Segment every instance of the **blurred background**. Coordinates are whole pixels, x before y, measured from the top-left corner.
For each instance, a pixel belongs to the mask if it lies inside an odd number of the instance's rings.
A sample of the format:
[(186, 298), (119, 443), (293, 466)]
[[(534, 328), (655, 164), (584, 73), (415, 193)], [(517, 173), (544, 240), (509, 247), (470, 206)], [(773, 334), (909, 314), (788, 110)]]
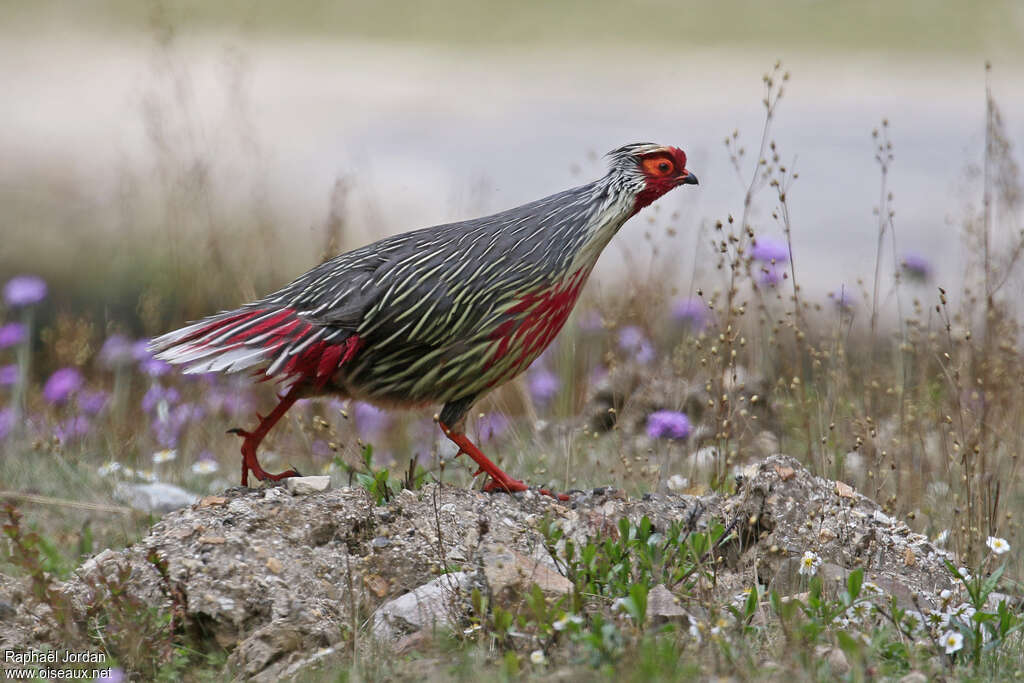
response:
[[(887, 117), (895, 156), (889, 177), (899, 249), (926, 259), (938, 282), (958, 277), (963, 266), (956, 240), (965, 204), (981, 202), (977, 170), (984, 149), (986, 59), (1011, 139), (1024, 140), (1024, 6), (1015, 1), (687, 2), (672, 0), (565, 2), (97, 2), (5, 3), (0, 10), (0, 226), (0, 275), (35, 272), (52, 284), (51, 306), (86, 307), (146, 334), (279, 286), (324, 256), (392, 233), (508, 208), (602, 175), (602, 153), (627, 142), (646, 140), (681, 146), (702, 185), (666, 197), (657, 207), (664, 215), (678, 214), (678, 236), (655, 245), (676, 252), (680, 282), (689, 287), (709, 239), (700, 227), (741, 212), (749, 174), (737, 175), (722, 140), (736, 131), (752, 157), (763, 125), (761, 76), (779, 59), (791, 74), (772, 129), (781, 157), (800, 177), (788, 193), (802, 287), (821, 293), (855, 285), (873, 266), (880, 180), (871, 133)], [(594, 287), (616, 287), (626, 268), (648, 268), (645, 216), (628, 225), (603, 258)], [(766, 206), (754, 206), (763, 234), (782, 238)]]

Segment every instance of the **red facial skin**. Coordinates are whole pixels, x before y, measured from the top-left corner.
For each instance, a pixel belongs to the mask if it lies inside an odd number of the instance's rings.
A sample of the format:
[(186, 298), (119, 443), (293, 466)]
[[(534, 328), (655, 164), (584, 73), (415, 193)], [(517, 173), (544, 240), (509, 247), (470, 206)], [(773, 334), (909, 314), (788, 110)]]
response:
[(686, 169), (686, 155), (681, 149), (670, 147), (663, 151), (655, 152), (641, 157), (641, 166), (646, 178), (646, 187), (637, 196), (635, 202), (634, 213), (647, 206), (672, 189), (685, 182), (689, 173)]

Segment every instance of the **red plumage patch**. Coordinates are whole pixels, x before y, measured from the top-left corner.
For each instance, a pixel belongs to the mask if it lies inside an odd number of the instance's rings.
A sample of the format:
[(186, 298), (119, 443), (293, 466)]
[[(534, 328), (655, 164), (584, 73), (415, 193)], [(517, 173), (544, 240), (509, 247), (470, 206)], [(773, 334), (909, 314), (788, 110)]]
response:
[(351, 360), (363, 345), (362, 340), (356, 335), (352, 335), (339, 344), (334, 344), (322, 341), (312, 344), (301, 353), (290, 359), (283, 369), (283, 373), (288, 376), (298, 377), (310, 382), (318, 389), (324, 387), (339, 367)]
[(490, 336), (499, 342), (494, 353), (488, 361), (488, 367), (504, 357), (510, 352), (518, 352), (518, 357), (505, 375), (493, 383), (499, 383), (518, 374), (530, 363), (553, 341), (570, 314), (586, 281), (589, 271), (582, 269), (572, 275), (566, 283), (547, 290), (523, 296), (518, 304), (508, 310), (509, 315), (526, 313), (525, 317), (520, 317), (503, 322)]

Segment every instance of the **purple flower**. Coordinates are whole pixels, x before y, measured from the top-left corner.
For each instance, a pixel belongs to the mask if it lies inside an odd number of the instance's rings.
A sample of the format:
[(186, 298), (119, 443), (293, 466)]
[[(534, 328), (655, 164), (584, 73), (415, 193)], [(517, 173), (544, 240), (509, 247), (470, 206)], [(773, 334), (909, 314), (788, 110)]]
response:
[(390, 422), (390, 417), (387, 412), (365, 402), (357, 402), (354, 406), (353, 411), (353, 415), (357, 429), (361, 435), (371, 438), (379, 436), (388, 426)]
[(771, 265), (770, 267), (762, 268), (759, 274), (759, 280), (762, 285), (769, 287), (774, 287), (784, 278), (781, 270)]
[(13, 307), (20, 307), (38, 303), (46, 297), (47, 289), (45, 281), (37, 276), (29, 275), (21, 275), (13, 278), (6, 283), (3, 292), (6, 303)]
[(559, 381), (557, 376), (553, 373), (545, 368), (541, 368), (530, 373), (528, 377), (528, 388), (531, 396), (536, 403), (545, 404), (549, 402), (559, 391)]
[(147, 348), (149, 343), (149, 339), (141, 339), (131, 343), (131, 353), (133, 358), (137, 361), (142, 361), (152, 357), (152, 355)]
[(96, 678), (94, 683), (123, 683), (125, 680), (125, 675), (123, 670), (119, 668), (114, 668), (109, 671), (109, 674)]
[(10, 432), (14, 424), (14, 411), (9, 408), (0, 409), (0, 440), (3, 440)]
[(91, 427), (91, 423), (87, 417), (82, 415), (76, 415), (67, 419), (57, 426), (54, 433), (62, 443), (67, 443), (72, 440), (87, 435)]
[(902, 270), (910, 279), (922, 282), (926, 281), (930, 278), (931, 272), (931, 266), (927, 260), (921, 255), (913, 253), (905, 253), (901, 261)]
[(483, 443), (499, 437), (505, 433), (509, 427), (509, 421), (503, 414), (497, 413), (490, 413), (485, 415), (477, 420), (477, 431), (479, 440)]
[(0, 349), (6, 348), (20, 344), (26, 339), (26, 329), (23, 324), (16, 322), (12, 322), (0, 327)]
[(756, 239), (750, 253), (754, 259), (766, 263), (784, 263), (788, 262), (789, 256), (789, 248), (787, 243), (782, 241), (762, 237)]
[(323, 439), (315, 439), (311, 445), (311, 453), (318, 459), (324, 459), (328, 458), (333, 454), (327, 441)]
[(158, 377), (167, 373), (172, 367), (165, 362), (154, 358), (147, 348), (150, 340), (146, 339), (136, 341), (132, 344), (131, 349), (132, 357), (139, 362), (140, 369), (146, 374), (152, 377)]
[(114, 367), (129, 363), (133, 358), (133, 345), (131, 341), (123, 335), (117, 334), (112, 334), (105, 341), (99, 352), (98, 357), (100, 363), (106, 367)]
[(143, 372), (151, 377), (158, 377), (167, 373), (172, 368), (169, 364), (163, 361), (154, 358), (150, 358), (141, 362), (140, 366)]
[(219, 387), (209, 391), (206, 395), (206, 405), (214, 412), (222, 412), (231, 417), (237, 417), (252, 411), (252, 403), (251, 396), (246, 389), (241, 387), (233, 388), (223, 388)]
[(704, 328), (707, 324), (709, 311), (702, 298), (696, 297), (690, 297), (677, 301), (672, 308), (672, 316), (674, 320), (685, 324), (694, 330), (699, 330)]
[(83, 379), (79, 371), (71, 366), (57, 370), (51, 375), (44, 386), (43, 391), (44, 398), (51, 404), (59, 404), (65, 402), (69, 397), (80, 389), (83, 383)]
[(85, 390), (80, 393), (77, 399), (78, 406), (86, 415), (94, 416), (100, 413), (105, 407), (110, 396), (104, 391), (97, 391)]
[(652, 413), (648, 416), (646, 430), (649, 437), (653, 439), (665, 438), (670, 439), (686, 439), (690, 434), (692, 430), (689, 420), (685, 414), (681, 412), (665, 410), (661, 410)]
[(185, 425), (190, 422), (199, 420), (204, 416), (204, 411), (200, 406), (190, 403), (183, 403), (171, 409), (167, 410), (159, 409), (151, 422), (150, 427), (158, 444), (167, 449), (171, 449), (177, 446), (180, 433)]
[(619, 348), (623, 351), (632, 353), (635, 361), (642, 364), (649, 363), (655, 356), (653, 347), (646, 337), (644, 332), (638, 326), (626, 326), (620, 330), (618, 340)]
[(17, 364), (9, 364), (11, 365), (0, 366), (0, 386), (9, 386), (14, 384), (18, 381), (19, 371)]
[(180, 396), (177, 390), (172, 387), (166, 388), (159, 384), (154, 383), (147, 391), (142, 400), (142, 408), (147, 413), (151, 412), (163, 402), (169, 405), (175, 403), (179, 400)]

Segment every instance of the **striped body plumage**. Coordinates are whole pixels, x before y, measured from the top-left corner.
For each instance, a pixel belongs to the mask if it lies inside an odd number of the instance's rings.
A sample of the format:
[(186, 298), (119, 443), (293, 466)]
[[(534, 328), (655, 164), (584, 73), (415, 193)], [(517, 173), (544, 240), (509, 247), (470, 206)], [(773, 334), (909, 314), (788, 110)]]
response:
[(600, 180), (487, 217), (427, 228), (390, 237), (346, 253), (317, 266), (277, 292), (234, 311), (220, 313), (152, 341), (158, 358), (187, 366), (185, 372), (257, 370), (291, 385), (279, 406), (254, 433), (243, 432), (243, 486), (250, 468), (260, 479), (280, 477), (259, 470), (254, 447), (296, 398), (329, 392), (386, 406), (445, 404), (440, 416), (441, 428), (493, 476), (492, 488), (518, 490), (523, 486), (492, 465), (462, 434), (462, 418), (474, 402), (488, 391), (520, 374), (551, 343), (568, 317), (601, 251), (629, 217), (676, 185), (697, 182), (685, 168), (685, 156), (679, 149), (643, 143), (625, 146), (610, 153), (610, 172)]

